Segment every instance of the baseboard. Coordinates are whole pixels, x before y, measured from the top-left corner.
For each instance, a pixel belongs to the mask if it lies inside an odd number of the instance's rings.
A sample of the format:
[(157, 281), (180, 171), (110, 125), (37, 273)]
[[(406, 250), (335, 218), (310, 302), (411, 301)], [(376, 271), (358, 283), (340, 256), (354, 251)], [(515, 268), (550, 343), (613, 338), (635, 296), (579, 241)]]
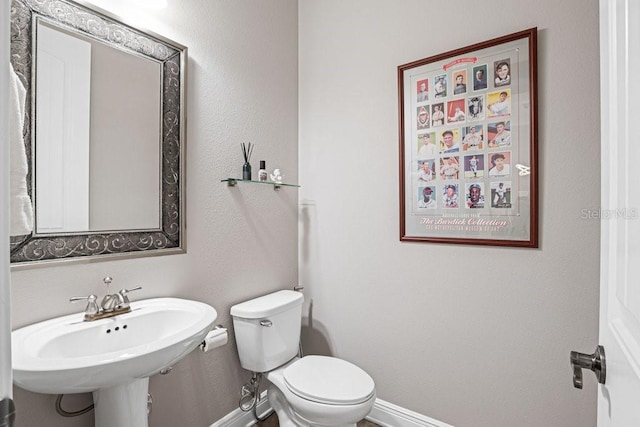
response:
[(453, 426), (417, 413), (390, 403), (378, 398), (375, 403), (373, 409), (366, 419), (383, 427), (453, 427)]
[[(380, 399), (376, 399), (373, 409), (366, 419), (383, 427), (454, 427), (450, 425), (400, 407)], [(252, 427), (256, 422), (252, 411), (244, 412), (238, 408), (214, 423), (209, 427)], [(261, 416), (272, 409), (266, 398), (266, 391), (262, 393), (261, 401), (258, 407), (258, 414)]]

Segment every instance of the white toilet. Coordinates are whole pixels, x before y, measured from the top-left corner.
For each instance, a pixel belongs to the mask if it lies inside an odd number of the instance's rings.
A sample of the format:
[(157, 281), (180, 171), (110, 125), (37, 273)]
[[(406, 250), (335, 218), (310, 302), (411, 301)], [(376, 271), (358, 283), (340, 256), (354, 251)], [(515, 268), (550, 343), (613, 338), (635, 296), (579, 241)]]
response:
[(300, 337), (303, 295), (299, 292), (283, 290), (235, 305), (231, 309), (239, 356), (243, 368), (263, 375), (268, 381), (268, 400), (277, 414), (281, 427), (313, 427), (318, 426), (353, 427), (372, 410), (376, 396), (374, 381), (364, 370), (348, 362), (337, 358), (322, 356), (297, 357)]

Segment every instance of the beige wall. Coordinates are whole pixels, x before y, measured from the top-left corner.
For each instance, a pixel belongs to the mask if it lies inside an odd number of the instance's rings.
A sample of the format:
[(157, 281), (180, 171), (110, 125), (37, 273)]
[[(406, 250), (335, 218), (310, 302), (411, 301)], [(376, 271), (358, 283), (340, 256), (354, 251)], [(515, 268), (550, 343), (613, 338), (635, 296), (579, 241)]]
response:
[[(12, 273), (13, 328), (58, 315), (79, 311), (82, 307), (68, 303), (68, 298), (75, 295), (104, 294), (101, 278), (110, 274), (114, 279), (113, 289), (139, 285), (144, 288), (131, 299), (161, 296), (176, 296), (204, 301), (214, 306), (219, 312), (218, 322), (230, 327), (229, 307), (237, 302), (297, 283), (297, 190), (284, 188), (278, 191), (259, 185), (241, 185), (232, 189), (219, 182), (223, 178), (240, 175), (242, 163), (240, 143), (250, 141), (256, 144), (252, 162), (257, 172), (258, 160), (265, 159), (269, 168), (280, 167), (288, 180), (297, 181), (297, 1), (289, 0), (268, 3), (249, 0), (219, 1), (187, 0), (169, 3), (169, 7), (161, 10), (136, 10), (130, 1), (104, 1), (101, 6), (122, 15), (131, 22), (188, 46), (187, 211), (187, 254), (181, 255), (50, 267)], [(240, 368), (235, 346), (233, 340), (226, 346), (208, 353), (195, 352), (179, 363), (169, 375), (152, 377), (150, 387), (155, 402), (149, 423), (152, 427), (207, 426), (237, 408), (240, 387), (251, 375)], [(54, 410), (55, 396), (30, 393), (16, 388), (17, 427), (87, 427), (93, 425), (93, 413), (70, 419), (60, 417)], [(78, 409), (91, 401), (87, 394), (64, 401), (66, 410)]]
[[(325, 351), (358, 363), (375, 377), (379, 398), (459, 427), (596, 426), (596, 385), (588, 375), (582, 392), (572, 387), (569, 350), (592, 351), (598, 342), (599, 223), (580, 219), (580, 210), (599, 206), (599, 121), (598, 2), (574, 0), (559, 2), (550, 0), (476, 1), (307, 0), (299, 2), (300, 103), (300, 279), (312, 301), (307, 349)], [(535, 250), (399, 242), (398, 181), (397, 65), (536, 26), (538, 27), (540, 195), (541, 246)]]

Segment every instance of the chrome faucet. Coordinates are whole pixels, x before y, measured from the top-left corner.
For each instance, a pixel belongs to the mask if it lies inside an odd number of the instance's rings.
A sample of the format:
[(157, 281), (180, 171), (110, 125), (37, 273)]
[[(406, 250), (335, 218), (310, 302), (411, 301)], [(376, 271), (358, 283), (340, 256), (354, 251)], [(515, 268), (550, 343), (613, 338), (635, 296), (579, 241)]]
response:
[(142, 287), (138, 287), (130, 289), (123, 289), (113, 294), (109, 294), (109, 287), (112, 281), (111, 277), (107, 276), (103, 280), (107, 287), (107, 293), (103, 298), (99, 306), (97, 303), (97, 296), (93, 294), (85, 297), (74, 297), (70, 298), (71, 302), (86, 300), (88, 301), (85, 311), (84, 320), (91, 321), (111, 317), (131, 311), (130, 305), (130, 301), (127, 295), (130, 292), (142, 289)]

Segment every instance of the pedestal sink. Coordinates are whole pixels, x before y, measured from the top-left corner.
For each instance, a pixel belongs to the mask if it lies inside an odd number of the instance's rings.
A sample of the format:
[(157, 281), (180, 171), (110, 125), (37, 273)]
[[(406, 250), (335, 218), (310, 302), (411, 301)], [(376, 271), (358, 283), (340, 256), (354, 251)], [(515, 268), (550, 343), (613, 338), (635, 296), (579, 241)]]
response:
[(115, 317), (88, 322), (83, 320), (84, 313), (69, 315), (41, 322), (12, 331), (13, 381), (20, 387), (33, 392), (59, 394), (93, 392), (95, 407), (95, 427), (143, 427), (148, 425), (147, 416), (148, 377), (173, 365), (197, 347), (214, 325), (218, 313), (210, 306), (200, 302), (175, 298), (157, 298), (131, 302), (132, 311)]

